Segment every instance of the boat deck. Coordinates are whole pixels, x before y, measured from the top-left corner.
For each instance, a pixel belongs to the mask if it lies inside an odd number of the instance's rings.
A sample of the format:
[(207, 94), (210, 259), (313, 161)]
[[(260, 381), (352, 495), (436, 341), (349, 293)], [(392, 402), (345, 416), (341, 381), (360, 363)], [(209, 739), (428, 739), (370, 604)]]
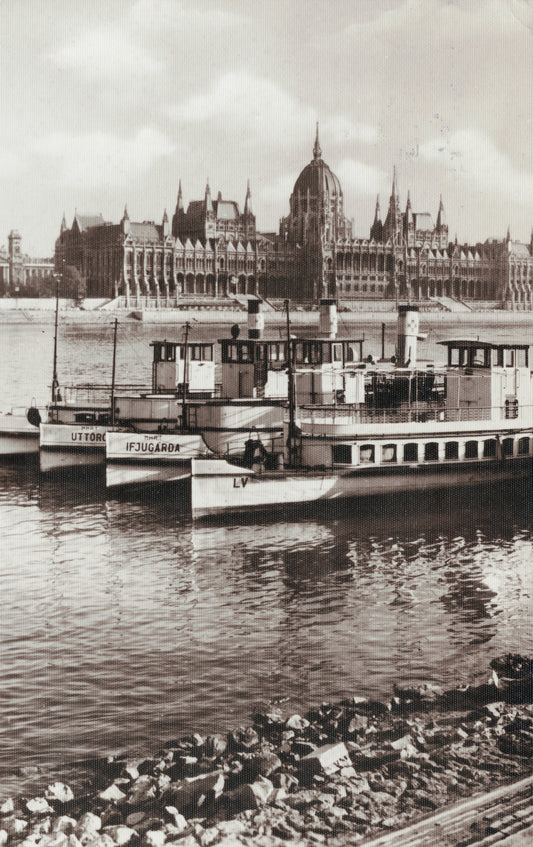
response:
[(533, 844), (533, 775), (524, 779), (447, 808), (403, 829), (392, 831), (379, 837), (358, 842), (369, 847), (445, 847), (460, 846), (485, 847), (496, 844), (500, 847), (522, 847)]

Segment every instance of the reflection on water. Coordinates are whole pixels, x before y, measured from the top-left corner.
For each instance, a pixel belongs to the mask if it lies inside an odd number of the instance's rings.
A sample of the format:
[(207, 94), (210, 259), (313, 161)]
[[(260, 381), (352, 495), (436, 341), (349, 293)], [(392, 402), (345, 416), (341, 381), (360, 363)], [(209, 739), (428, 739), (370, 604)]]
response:
[[(435, 494), (337, 507), (312, 518), (287, 514), (282, 522), (263, 518), (247, 525), (192, 526), (185, 487), (107, 498), (103, 475), (40, 479), (36, 462), (0, 465), (0, 511), (2, 599), (2, 708), (0, 712), (0, 770), (28, 764), (55, 765), (96, 754), (149, 749), (176, 734), (233, 727), (247, 721), (258, 703), (285, 696), (295, 710), (353, 693), (388, 698), (393, 685), (429, 681), (448, 686), (486, 678), (489, 658), (507, 651), (533, 653), (531, 490)], [(4, 774), (1, 790), (9, 793), (14, 783)]]

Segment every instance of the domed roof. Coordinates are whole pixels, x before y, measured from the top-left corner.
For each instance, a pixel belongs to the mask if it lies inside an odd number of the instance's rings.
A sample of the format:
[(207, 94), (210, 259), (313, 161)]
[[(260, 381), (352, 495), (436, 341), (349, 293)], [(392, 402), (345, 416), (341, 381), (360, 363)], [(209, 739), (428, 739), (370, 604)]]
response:
[(339, 179), (322, 159), (322, 153), (319, 142), (318, 133), (318, 125), (317, 123), (316, 137), (313, 152), (313, 159), (301, 172), (294, 185), (293, 194), (297, 193), (306, 194), (309, 188), (310, 194), (316, 196), (326, 194), (330, 196), (342, 196), (342, 191)]

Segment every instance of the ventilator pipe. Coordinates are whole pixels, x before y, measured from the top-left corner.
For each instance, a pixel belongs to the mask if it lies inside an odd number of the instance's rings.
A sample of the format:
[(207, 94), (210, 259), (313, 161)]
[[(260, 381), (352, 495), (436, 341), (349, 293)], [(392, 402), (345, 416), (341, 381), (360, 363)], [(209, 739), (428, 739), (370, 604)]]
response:
[(258, 299), (248, 299), (248, 335), (249, 339), (258, 339), (262, 338), (264, 329), (264, 314), (262, 311), (262, 301)]
[(320, 334), (332, 339), (336, 338), (338, 327), (337, 302), (335, 299), (320, 299), (319, 324), (319, 330)]
[(417, 344), (419, 329), (419, 307), (412, 305), (399, 305), (398, 324), (397, 349), (396, 363), (397, 367), (415, 367), (417, 358)]

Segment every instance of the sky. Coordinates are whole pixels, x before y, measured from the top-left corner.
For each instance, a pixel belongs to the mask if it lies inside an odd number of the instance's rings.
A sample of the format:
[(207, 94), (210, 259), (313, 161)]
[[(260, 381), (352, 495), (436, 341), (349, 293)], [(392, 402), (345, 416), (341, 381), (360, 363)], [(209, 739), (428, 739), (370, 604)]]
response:
[(102, 214), (107, 221), (119, 222), (126, 203), (131, 220), (161, 220), (165, 208), (173, 214), (180, 177), (185, 201), (203, 198), (207, 179), (213, 195), (236, 200), (243, 209), (248, 178), (259, 231), (277, 231), (299, 172), (311, 159), (317, 120), (324, 159), (341, 181), (346, 215), (354, 220), (354, 235), (368, 238), (378, 193), (384, 218), (388, 204), (394, 165), (402, 209), (410, 192), (412, 209), (436, 217), (441, 193), (451, 238), (470, 243), (504, 237), (509, 226), (512, 238), (529, 242), (533, 223), (533, 0), (90, 0), (0, 0), (0, 69), (2, 116), (0, 123), (0, 246), (14, 227), (22, 234), (22, 250), (33, 256), (52, 256), (64, 212), (69, 227), (75, 214)]

